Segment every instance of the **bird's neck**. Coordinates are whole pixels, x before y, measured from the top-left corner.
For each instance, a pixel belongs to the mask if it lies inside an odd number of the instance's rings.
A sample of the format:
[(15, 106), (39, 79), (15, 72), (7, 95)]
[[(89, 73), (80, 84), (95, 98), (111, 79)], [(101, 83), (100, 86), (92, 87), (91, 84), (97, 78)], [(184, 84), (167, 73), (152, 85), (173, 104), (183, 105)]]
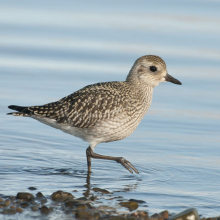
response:
[(152, 101), (153, 91), (153, 87), (145, 84), (141, 84), (138, 89), (137, 92), (138, 99), (144, 104), (148, 105), (149, 107)]
[(154, 87), (151, 86), (144, 83), (142, 83), (139, 81), (130, 81), (127, 83), (131, 84), (130, 89), (131, 87), (133, 91), (132, 92), (135, 97), (134, 98), (144, 105), (147, 104), (145, 105), (150, 105), (152, 100), (153, 90)]

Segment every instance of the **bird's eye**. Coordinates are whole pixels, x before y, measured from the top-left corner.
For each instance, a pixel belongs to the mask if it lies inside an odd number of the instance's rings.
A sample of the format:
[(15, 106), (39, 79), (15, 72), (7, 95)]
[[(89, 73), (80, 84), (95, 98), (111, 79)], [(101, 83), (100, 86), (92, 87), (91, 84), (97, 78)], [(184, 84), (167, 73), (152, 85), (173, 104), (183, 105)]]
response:
[(150, 66), (150, 70), (153, 72), (157, 71), (157, 68), (154, 66)]

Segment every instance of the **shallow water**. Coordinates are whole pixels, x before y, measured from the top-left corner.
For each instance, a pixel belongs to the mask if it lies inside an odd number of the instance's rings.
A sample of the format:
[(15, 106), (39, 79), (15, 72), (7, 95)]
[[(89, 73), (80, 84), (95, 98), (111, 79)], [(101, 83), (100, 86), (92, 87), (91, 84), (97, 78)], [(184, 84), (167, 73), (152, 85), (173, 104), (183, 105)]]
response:
[(145, 54), (156, 54), (162, 57), (167, 63), (169, 74), (180, 80), (184, 84), (180, 86), (169, 83), (164, 83), (155, 88), (153, 102), (148, 113), (134, 133), (129, 137), (121, 141), (98, 145), (95, 150), (100, 154), (124, 157), (133, 163), (141, 173), (132, 175), (117, 163), (98, 160), (92, 160), (91, 187), (97, 186), (108, 190), (129, 199), (140, 199), (146, 201), (148, 206), (145, 210), (154, 213), (167, 209), (171, 212), (177, 212), (189, 207), (195, 207), (204, 216), (220, 215), (220, 156), (220, 85), (220, 28), (219, 1), (177, 1), (142, 1), (138, 4), (121, 0), (108, 2), (96, 1), (92, 4), (88, 1), (53, 1), (53, 5), (48, 1), (17, 1), (0, 1), (0, 110), (0, 194), (13, 195), (20, 191), (27, 191), (28, 187), (33, 186), (47, 196), (58, 190), (71, 192), (77, 188), (76, 196), (81, 196), (86, 188), (86, 161), (85, 150), (89, 145), (81, 140), (28, 118), (6, 116), (8, 105), (40, 105), (57, 100), (89, 84), (106, 81), (124, 80), (135, 59)]

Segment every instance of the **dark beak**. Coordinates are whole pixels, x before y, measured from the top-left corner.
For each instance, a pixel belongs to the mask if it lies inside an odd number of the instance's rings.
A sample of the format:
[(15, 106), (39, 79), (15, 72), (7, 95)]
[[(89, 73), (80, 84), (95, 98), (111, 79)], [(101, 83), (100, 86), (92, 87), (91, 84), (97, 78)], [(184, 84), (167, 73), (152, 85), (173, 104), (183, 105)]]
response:
[(175, 84), (182, 85), (182, 83), (178, 80), (173, 77), (167, 73), (167, 75), (165, 77), (165, 81), (170, 82)]

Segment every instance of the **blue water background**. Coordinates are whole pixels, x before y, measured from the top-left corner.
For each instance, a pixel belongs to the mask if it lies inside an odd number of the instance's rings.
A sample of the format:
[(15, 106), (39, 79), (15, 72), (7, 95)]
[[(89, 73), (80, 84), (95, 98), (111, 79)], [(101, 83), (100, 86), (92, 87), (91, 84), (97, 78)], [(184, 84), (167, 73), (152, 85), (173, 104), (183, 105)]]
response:
[(140, 199), (147, 202), (148, 207), (142, 208), (152, 214), (167, 209), (171, 212), (175, 213), (189, 207), (195, 207), (204, 217), (220, 215), (220, 40), (220, 2), (213, 0), (193, 1), (184, 0), (174, 1), (168, 0), (144, 1), (96, 1), (40, 0), (34, 1), (22, 0), (18, 1), (12, 0), (4, 1), (0, 0), (0, 183), (1, 181), (0, 194), (13, 195), (20, 191), (25, 191), (32, 185), (47, 196), (58, 189), (71, 192), (76, 188), (81, 196), (85, 187), (87, 166), (85, 152), (88, 144), (77, 138), (28, 118), (5, 116), (9, 111), (6, 106), (13, 104), (22, 106), (40, 105), (57, 100), (89, 84), (107, 81), (124, 80), (135, 60), (142, 55), (151, 54), (159, 55), (166, 61), (169, 74), (181, 81), (183, 85), (179, 86), (169, 83), (163, 83), (155, 88), (151, 108), (135, 132), (129, 137), (121, 141), (98, 145), (94, 151), (103, 155), (122, 156), (132, 162), (141, 173), (132, 175), (117, 163), (98, 160), (92, 160), (92, 171), (91, 184), (108, 190), (127, 199)]

